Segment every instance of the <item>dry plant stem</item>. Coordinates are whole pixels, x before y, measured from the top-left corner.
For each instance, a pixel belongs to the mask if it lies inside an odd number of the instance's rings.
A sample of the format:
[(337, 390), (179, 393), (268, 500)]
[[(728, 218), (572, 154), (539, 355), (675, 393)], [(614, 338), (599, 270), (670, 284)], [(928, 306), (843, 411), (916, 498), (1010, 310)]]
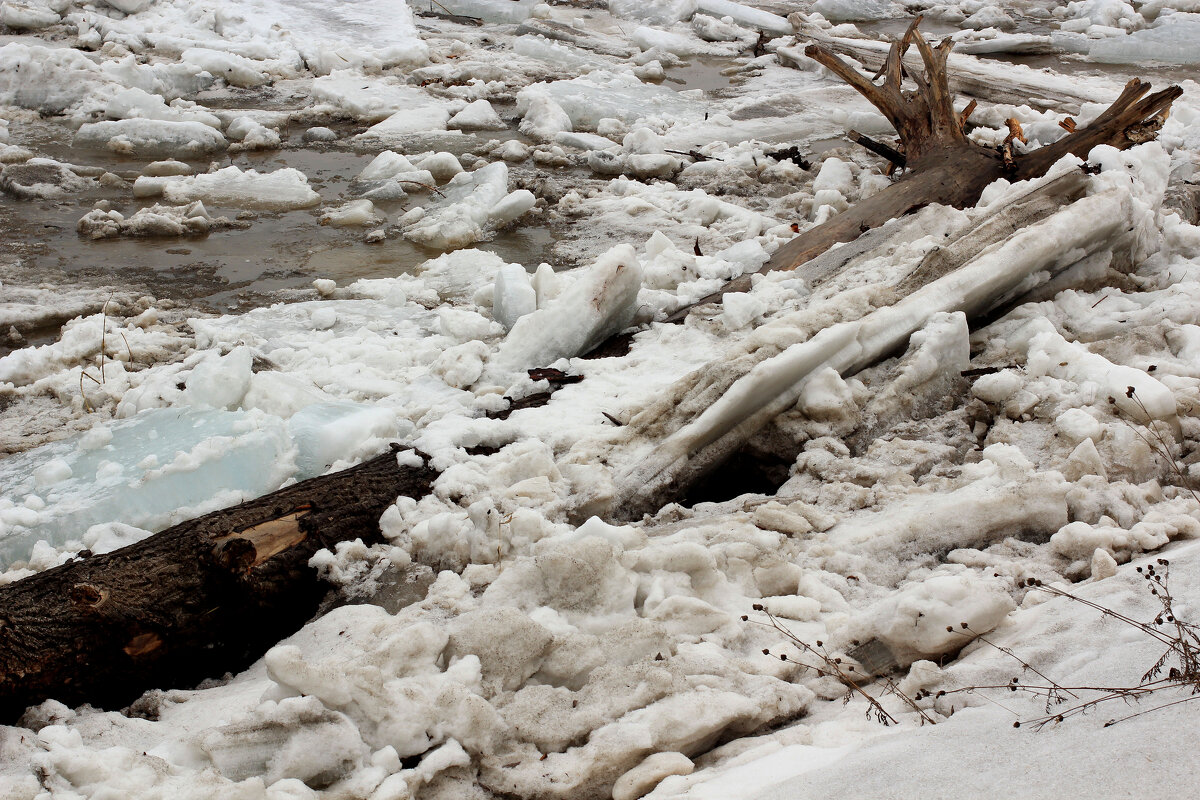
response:
[(983, 635), (972, 630), (967, 622), (962, 622), (959, 630), (947, 626), (947, 631), (965, 636), (969, 636), (1009, 656), (1018, 662), (1024, 669), (1037, 675), (1053, 687), (1055, 691), (1064, 693), (1079, 698), (1076, 694), (1065, 688), (1060, 686), (1009, 648), (995, 644)]
[[(1089, 607), (1133, 627), (1168, 648), (1134, 686), (1082, 686), (1064, 687), (1034, 669), (1010, 650), (978, 637), (1046, 680), (1046, 685), (1021, 684), (1016, 677), (1008, 684), (1001, 686), (974, 686), (937, 692), (939, 697), (959, 693), (977, 693), (983, 690), (999, 688), (1046, 698), (1046, 716), (1026, 721), (1016, 720), (1014, 727), (1030, 725), (1036, 730), (1086, 712), (1112, 700), (1137, 701), (1166, 689), (1188, 689), (1189, 696), (1105, 722), (1105, 727), (1160, 709), (1182, 704), (1200, 697), (1200, 627), (1179, 619), (1174, 610), (1174, 597), (1169, 587), (1169, 561), (1159, 558), (1152, 564), (1136, 568), (1149, 586), (1150, 593), (1158, 599), (1161, 609), (1150, 623), (1144, 623), (1068, 591), (1030, 579), (1023, 584)], [(1056, 712), (1051, 710), (1053, 706), (1064, 703), (1066, 693), (1077, 699), (1085, 692), (1100, 695)], [(1172, 656), (1177, 663), (1171, 666)], [(971, 630), (964, 623), (963, 630)], [(1160, 626), (1171, 626), (1163, 631)]]
[[(1193, 486), (1193, 482), (1185, 472), (1172, 451), (1171, 444), (1155, 424), (1155, 420), (1136, 393), (1135, 387), (1129, 385), (1126, 392), (1127, 398), (1133, 400), (1143, 414), (1145, 421), (1139, 423), (1150, 433), (1149, 437), (1136, 427), (1127, 419), (1120, 417), (1148, 447), (1164, 460), (1179, 486), (1187, 490), (1196, 502), (1200, 504), (1200, 495)], [(1115, 398), (1110, 398), (1110, 404), (1117, 410)]]
[[(884, 709), (879, 700), (868, 693), (852, 674), (854, 666), (843, 667), (841, 658), (829, 654), (825, 649), (822, 642), (817, 642), (815, 647), (797, 637), (761, 604), (755, 604), (754, 609), (765, 614), (769, 622), (765, 623), (749, 620), (748, 616), (743, 616), (743, 621), (771, 628), (780, 633), (795, 647), (819, 660), (821, 664), (814, 664), (798, 661), (793, 662), (822, 676), (835, 678), (850, 690), (845, 699), (846, 703), (854, 693), (865, 699), (868, 704), (868, 716), (873, 716), (884, 725), (897, 724), (898, 720)], [(919, 715), (924, 723), (935, 724), (934, 720), (910, 697), (900, 691), (891, 680), (886, 679), (887, 693), (894, 694)], [(790, 660), (786, 654), (780, 654), (779, 659), (786, 661)], [(769, 650), (763, 650), (764, 655), (770, 655)]]

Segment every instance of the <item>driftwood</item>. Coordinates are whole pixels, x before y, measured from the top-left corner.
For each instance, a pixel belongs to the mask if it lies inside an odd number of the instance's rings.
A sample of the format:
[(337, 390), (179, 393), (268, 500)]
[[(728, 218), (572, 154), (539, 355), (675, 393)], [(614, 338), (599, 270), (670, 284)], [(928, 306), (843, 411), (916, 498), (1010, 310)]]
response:
[[(979, 210), (974, 222), (951, 236), (942, 247), (932, 251), (892, 288), (890, 303), (813, 332), (806, 308), (780, 315), (744, 336), (718, 358), (684, 377), (653, 403), (630, 414), (608, 460), (617, 470), (603, 513), (614, 519), (635, 520), (685, 496), (704, 476), (724, 463), (776, 417), (795, 407), (809, 379), (828, 367), (848, 377), (902, 350), (912, 334), (939, 312), (962, 312), (972, 321), (1021, 297), (1040, 275), (1060, 275), (1098, 252), (1124, 248), (1134, 223), (1133, 203), (1127, 191), (1109, 190), (1074, 200), (1086, 187), (1086, 175), (1072, 170), (1012, 200), (1001, 209)], [(830, 262), (824, 277), (886, 253), (891, 243), (889, 232), (904, 236), (921, 218), (899, 220), (854, 242), (851, 261), (841, 262), (841, 247), (816, 260)], [(868, 249), (854, 247), (866, 239), (874, 245)], [(1088, 225), (1073, 224), (1076, 218), (1088, 219)], [(654, 442), (648, 452), (637, 443)], [(580, 452), (595, 452), (591, 444)]]
[[(759, 272), (797, 268), (839, 243), (848, 242), (888, 221), (934, 203), (962, 208), (974, 205), (985, 188), (997, 179), (1023, 180), (1043, 176), (1056, 161), (1069, 154), (1084, 157), (1097, 145), (1106, 144), (1121, 149), (1155, 138), (1173, 101), (1183, 93), (1177, 85), (1149, 95), (1150, 85), (1133, 78), (1110, 107), (1087, 126), (1075, 129), (1073, 123), (1064, 121), (1070, 132), (1060, 140), (1023, 154), (1014, 142), (1023, 138), (1015, 121), (1010, 123), (1010, 137), (1000, 149), (981, 146), (966, 137), (966, 124), (972, 105), (963, 112), (955, 111), (946, 64), (954, 42), (946, 38), (936, 48), (927, 43), (917, 27), (921, 18), (917, 17), (900, 40), (893, 43), (879, 73), (884, 79), (879, 85), (821, 44), (809, 44), (803, 53), (841, 77), (875, 106), (895, 128), (900, 141), (889, 161), (905, 168), (904, 176), (888, 187), (819, 225), (797, 235), (778, 249)], [(681, 322), (696, 306), (719, 301), (724, 294), (749, 290), (752, 276), (746, 275), (668, 317), (668, 322)], [(921, 56), (922, 72), (906, 66), (905, 59), (913, 45)], [(903, 87), (906, 76), (916, 86), (912, 91)], [(880, 143), (872, 141), (868, 148), (878, 153)]]
[(50, 697), (70, 704), (86, 703), (119, 708), (149, 689), (187, 686), (245, 668), (280, 639), (296, 631), (313, 616), (329, 588), (307, 564), (313, 554), (340, 541), (380, 539), (378, 519), (398, 495), (423, 496), (435, 474), (427, 467), (399, 466), (392, 451), (353, 468), (298, 483), (258, 499), (177, 525), (146, 539), (110, 553), (71, 562), (0, 588), (0, 719), (10, 722), (29, 706)]

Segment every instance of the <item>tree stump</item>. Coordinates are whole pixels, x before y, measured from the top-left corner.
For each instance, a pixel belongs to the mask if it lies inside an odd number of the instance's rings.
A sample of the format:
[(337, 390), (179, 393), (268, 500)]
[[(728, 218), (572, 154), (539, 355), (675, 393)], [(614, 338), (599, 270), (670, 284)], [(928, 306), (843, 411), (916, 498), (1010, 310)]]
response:
[[(898, 133), (899, 145), (895, 148), (856, 135), (850, 138), (878, 154), (883, 147), (896, 154), (883, 156), (906, 172), (897, 182), (817, 226), (803, 232), (781, 246), (759, 272), (797, 268), (839, 243), (852, 241), (866, 231), (932, 203), (962, 208), (973, 205), (988, 185), (1002, 176), (1014, 181), (1041, 177), (1058, 160), (1069, 153), (1083, 158), (1097, 145), (1105, 144), (1124, 149), (1155, 138), (1181, 88), (1175, 85), (1149, 95), (1151, 86), (1134, 77), (1110, 107), (1087, 126), (1076, 129), (1069, 117), (1062, 122), (1069, 133), (1057, 142), (1020, 154), (1013, 142), (1024, 139), (1015, 120), (1010, 121), (1010, 134), (1000, 148), (985, 147), (967, 138), (965, 127), (975, 102), (956, 112), (945, 66), (954, 42), (947, 37), (935, 49), (921, 35), (917, 16), (901, 39), (892, 44), (883, 67), (874, 78), (864, 75), (826, 47), (811, 43), (804, 54), (826, 67), (859, 92), (886, 117)], [(667, 321), (680, 322), (698, 305), (720, 301), (724, 293), (748, 291), (752, 277), (745, 274), (697, 302), (674, 312)], [(906, 69), (903, 57), (914, 44), (922, 58), (923, 74)], [(914, 89), (903, 87), (907, 77)]]

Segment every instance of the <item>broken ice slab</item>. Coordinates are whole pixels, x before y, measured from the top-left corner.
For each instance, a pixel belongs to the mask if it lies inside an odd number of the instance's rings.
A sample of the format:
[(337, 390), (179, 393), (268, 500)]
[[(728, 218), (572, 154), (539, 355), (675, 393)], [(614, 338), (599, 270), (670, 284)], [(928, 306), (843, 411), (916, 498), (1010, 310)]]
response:
[(789, 35), (794, 32), (793, 27), (788, 20), (775, 14), (727, 0), (697, 0), (696, 6), (698, 10), (719, 19), (729, 17), (739, 24), (760, 29), (778, 35)]
[(610, 13), (621, 18), (637, 20), (653, 25), (668, 26), (676, 22), (688, 19), (694, 14), (697, 8), (697, 0), (610, 0), (608, 6)]
[(292, 442), (282, 419), (258, 412), (169, 408), (149, 410), (133, 418), (98, 427), (80, 435), (0, 460), (0, 568), (29, 557), (36, 542), (44, 540), (57, 547), (80, 539), (90, 526), (117, 521), (152, 531), (274, 490), (293, 474)]
[(583, 30), (561, 22), (533, 18), (525, 21), (518, 29), (518, 34), (535, 34), (549, 39), (566, 42), (587, 50), (619, 58), (628, 58), (638, 51), (629, 46), (624, 40)]
[(311, 91), (314, 98), (334, 106), (354, 117), (370, 123), (378, 123), (401, 111), (414, 111), (434, 103), (439, 107), (443, 105), (421, 88), (404, 84), (395, 78), (366, 75), (357, 70), (344, 69), (335, 71), (312, 82)]
[(521, 35), (514, 40), (512, 48), (515, 53), (540, 60), (562, 68), (584, 71), (606, 67), (611, 63), (601, 59), (584, 49), (566, 44), (552, 41), (540, 35)]
[(633, 75), (596, 71), (587, 75), (569, 80), (533, 84), (520, 92), (517, 97), (518, 110), (523, 115), (537, 97), (546, 97), (559, 105), (569, 116), (574, 130), (595, 131), (598, 122), (605, 118), (616, 118), (630, 125), (640, 119), (656, 117), (672, 122), (701, 121), (704, 114), (703, 104), (664, 87), (644, 84)]
[(169, 156), (174, 157), (193, 158), (223, 150), (228, 146), (225, 137), (218, 131), (202, 122), (142, 119), (126, 119), (83, 124), (75, 135), (74, 146), (105, 147), (118, 153), (153, 158)]
[(582, 353), (628, 326), (636, 312), (638, 293), (642, 285), (642, 268), (631, 245), (618, 245), (600, 257), (590, 269), (544, 307), (518, 318), (493, 359), (494, 367), (512, 372), (547, 366), (561, 358), (570, 358)]
[(495, 162), (472, 172), (461, 172), (442, 188), (441, 197), (407, 222), (403, 232), (405, 237), (424, 246), (444, 250), (460, 248), (481, 240), (500, 227), (513, 221), (533, 207), (536, 198), (527, 190), (508, 191), (508, 168), (504, 162)]
[(473, 17), (491, 23), (516, 23), (524, 21), (531, 16), (533, 7), (539, 4), (543, 0), (440, 0), (436, 4), (437, 8), (451, 14)]
[(135, 197), (149, 197), (161, 194), (171, 203), (184, 204), (199, 200), (210, 205), (270, 211), (284, 211), (310, 207), (320, 202), (320, 196), (309, 186), (307, 176), (295, 168), (284, 168), (267, 173), (260, 173), (253, 169), (241, 170), (235, 166), (229, 166), (210, 173), (186, 177), (178, 176), (152, 177), (142, 176), (135, 180), (133, 190)]
[(384, 440), (395, 438), (398, 433), (409, 433), (413, 426), (406, 420), (398, 421), (395, 413), (385, 408), (348, 402), (332, 402), (309, 405), (297, 412), (288, 420), (287, 427), (297, 449), (295, 460), (298, 478), (303, 479), (323, 474), (338, 461), (349, 457), (375, 439), (381, 440), (375, 450), (384, 450)]
[(291, 477), (301, 480), (326, 473), (336, 462), (383, 450), (386, 442), (411, 432), (413, 426), (388, 409), (351, 402), (313, 403), (294, 413), (289, 421), (261, 411), (182, 408), (158, 408), (0, 461), (0, 569), (29, 557), (36, 542), (43, 540), (56, 547), (80, 540), (91, 526), (115, 521), (152, 531), (273, 491)]
[(1120, 36), (1097, 40), (1090, 47), (1089, 55), (1091, 59), (1106, 63), (1122, 63), (1135, 64), (1156, 63), (1185, 65), (1200, 63), (1200, 14), (1175, 13), (1158, 18), (1153, 27)]

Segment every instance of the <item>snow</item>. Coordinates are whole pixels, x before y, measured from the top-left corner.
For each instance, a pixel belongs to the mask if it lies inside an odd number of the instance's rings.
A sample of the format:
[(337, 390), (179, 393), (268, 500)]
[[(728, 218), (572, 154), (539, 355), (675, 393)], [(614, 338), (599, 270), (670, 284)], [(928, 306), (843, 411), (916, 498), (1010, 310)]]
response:
[[(379, 519), (379, 537), (321, 549), (309, 563), (334, 589), (326, 610), (242, 671), (195, 687), (163, 686), (124, 711), (45, 702), (0, 725), (0, 794), (5, 797), (352, 798), (698, 798), (1034, 796), (1190, 796), (1196, 768), (1161, 742), (1186, 741), (1196, 718), (1185, 687), (1130, 708), (1114, 702), (1032, 732), (1046, 701), (1006, 687), (1037, 678), (1015, 658), (1065, 685), (1134, 686), (1161, 653), (1145, 634), (1096, 608), (1029, 585), (1030, 577), (1141, 621), (1162, 610), (1141, 576), (1168, 558), (1177, 614), (1190, 621), (1200, 577), (1196, 407), (1200, 400), (1200, 231), (1189, 209), (1200, 159), (1194, 80), (1168, 65), (1147, 75), (1184, 86), (1156, 142), (1064, 160), (1037, 182), (997, 181), (974, 209), (924, 208), (828, 254), (818, 268), (768, 272), (677, 326), (660, 320), (763, 264), (780, 243), (889, 185), (877, 158), (840, 140), (848, 127), (887, 138), (886, 121), (801, 55), (808, 32), (870, 44), (907, 23), (901, 3), (824, 0), (797, 8), (708, 0), (546, 5), (530, 0), (446, 0), (444, 8), (386, 0), (46, 1), (0, 5), (0, 181), (14, 221), (0, 273), (0, 576), (7, 585), (92, 553), (110, 552), (178, 522), (398, 448), (400, 464), (431, 462), (439, 473), (429, 496), (397, 499)], [(925, 5), (926, 26), (976, 54), (1035, 53), (1042, 72), (994, 58), (951, 56), (956, 92), (978, 98), (976, 139), (998, 143), (1006, 118), (1019, 118), (1034, 145), (1055, 139), (1067, 114), (1086, 125), (1119, 93), (1125, 76), (1089, 68), (1092, 62), (1189, 64), (1197, 7), (1193, 0), (1087, 0), (1050, 6), (988, 2)], [(1088, 164), (1080, 196), (1048, 216), (1004, 235), (957, 270), (912, 289), (914, 269), (1029, 191)], [(854, 672), (894, 725), (841, 682), (799, 666), (823, 654)], [(212, 256), (230, 246), (256, 258), (234, 276)], [(628, 354), (584, 357), (593, 346), (627, 331)], [(677, 487), (713, 468), (687, 498)]]

